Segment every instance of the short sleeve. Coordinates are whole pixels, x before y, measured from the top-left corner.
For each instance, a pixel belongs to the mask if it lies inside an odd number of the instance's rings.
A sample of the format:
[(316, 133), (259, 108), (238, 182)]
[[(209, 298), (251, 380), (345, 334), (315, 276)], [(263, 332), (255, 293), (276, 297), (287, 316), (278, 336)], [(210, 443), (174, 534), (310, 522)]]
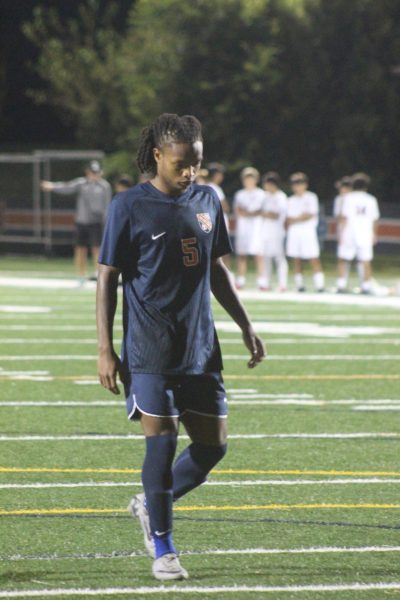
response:
[(125, 203), (122, 198), (123, 194), (119, 194), (114, 198), (109, 207), (99, 257), (98, 263), (116, 267), (121, 269), (125, 266), (126, 259), (130, 254), (129, 250), (130, 246), (130, 215)]
[(232, 252), (232, 248), (225, 222), (224, 215), (221, 204), (222, 203), (218, 202), (217, 211), (213, 241), (212, 252), (212, 258), (217, 258), (223, 256)]

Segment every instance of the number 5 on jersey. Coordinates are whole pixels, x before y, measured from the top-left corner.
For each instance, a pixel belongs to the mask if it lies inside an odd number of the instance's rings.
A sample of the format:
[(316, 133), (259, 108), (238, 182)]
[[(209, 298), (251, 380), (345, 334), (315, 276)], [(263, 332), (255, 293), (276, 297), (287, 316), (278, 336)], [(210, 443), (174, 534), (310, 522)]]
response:
[(195, 266), (199, 264), (199, 254), (197, 246), (196, 248), (197, 238), (195, 237), (189, 238), (181, 239), (181, 244), (183, 255), (183, 262), (186, 267), (191, 267)]

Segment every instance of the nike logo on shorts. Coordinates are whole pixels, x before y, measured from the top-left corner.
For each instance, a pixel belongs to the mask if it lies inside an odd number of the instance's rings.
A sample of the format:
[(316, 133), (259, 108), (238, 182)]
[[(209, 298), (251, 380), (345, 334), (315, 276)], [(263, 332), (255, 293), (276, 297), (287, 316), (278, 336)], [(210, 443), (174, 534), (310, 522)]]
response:
[(156, 235), (152, 234), (152, 240), (155, 240), (166, 234), (166, 232), (165, 231), (161, 233)]

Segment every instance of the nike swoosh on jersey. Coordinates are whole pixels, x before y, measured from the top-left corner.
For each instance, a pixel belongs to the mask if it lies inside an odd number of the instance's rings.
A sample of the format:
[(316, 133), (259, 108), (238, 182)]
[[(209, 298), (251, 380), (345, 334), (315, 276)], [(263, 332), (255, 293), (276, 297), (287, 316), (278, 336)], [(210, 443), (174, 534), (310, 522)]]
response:
[(152, 240), (155, 240), (162, 236), (166, 234), (165, 230), (164, 232), (161, 233), (156, 235), (152, 234)]

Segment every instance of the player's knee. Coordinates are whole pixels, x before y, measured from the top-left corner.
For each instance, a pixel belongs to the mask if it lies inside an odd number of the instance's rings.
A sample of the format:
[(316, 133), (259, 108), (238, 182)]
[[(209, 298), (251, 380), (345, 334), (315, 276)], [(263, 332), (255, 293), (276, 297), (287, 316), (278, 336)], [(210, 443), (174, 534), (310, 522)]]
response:
[(193, 443), (190, 447), (190, 452), (194, 461), (202, 468), (204, 472), (208, 473), (218, 462), (220, 462), (225, 455), (227, 451), (227, 443), (217, 446), (208, 445), (200, 443)]

